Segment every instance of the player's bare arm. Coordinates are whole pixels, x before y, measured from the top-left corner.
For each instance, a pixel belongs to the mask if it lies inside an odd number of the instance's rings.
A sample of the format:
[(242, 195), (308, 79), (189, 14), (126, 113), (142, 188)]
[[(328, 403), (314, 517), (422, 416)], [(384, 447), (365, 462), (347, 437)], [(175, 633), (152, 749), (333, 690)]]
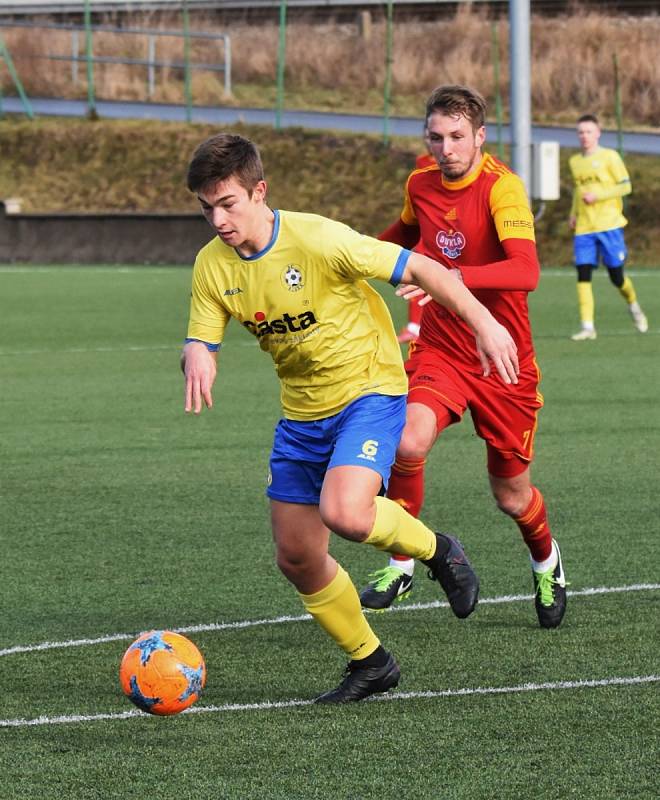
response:
[(486, 377), (491, 373), (490, 361), (494, 364), (500, 377), (507, 384), (516, 383), (519, 370), (516, 345), (510, 334), (472, 294), (462, 283), (454, 278), (447, 269), (439, 269), (436, 262), (418, 253), (411, 253), (402, 277), (402, 283), (418, 286), (439, 303), (458, 314), (472, 329), (475, 334), (477, 351)]
[(185, 404), (184, 409), (186, 413), (193, 411), (196, 415), (202, 412), (202, 401), (210, 410), (213, 405), (212, 388), (217, 372), (217, 367), (215, 354), (210, 352), (203, 342), (188, 342), (183, 349), (181, 357), (181, 367), (185, 377)]

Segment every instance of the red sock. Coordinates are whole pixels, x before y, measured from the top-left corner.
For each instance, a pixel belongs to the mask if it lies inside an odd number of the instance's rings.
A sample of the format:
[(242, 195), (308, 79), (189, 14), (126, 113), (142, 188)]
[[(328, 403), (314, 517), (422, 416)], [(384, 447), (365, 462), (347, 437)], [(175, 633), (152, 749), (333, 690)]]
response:
[(415, 299), (409, 301), (408, 310), (408, 321), (411, 323), (420, 324), (423, 311), (424, 307), (419, 305), (419, 301), (416, 297)]
[(534, 561), (541, 562), (548, 558), (552, 551), (552, 535), (548, 524), (546, 508), (542, 494), (536, 487), (532, 486), (532, 498), (527, 508), (522, 515), (514, 519), (518, 527)]
[(387, 492), (387, 497), (400, 505), (414, 517), (418, 518), (424, 499), (424, 471), (425, 459), (408, 459), (397, 457), (392, 469)]

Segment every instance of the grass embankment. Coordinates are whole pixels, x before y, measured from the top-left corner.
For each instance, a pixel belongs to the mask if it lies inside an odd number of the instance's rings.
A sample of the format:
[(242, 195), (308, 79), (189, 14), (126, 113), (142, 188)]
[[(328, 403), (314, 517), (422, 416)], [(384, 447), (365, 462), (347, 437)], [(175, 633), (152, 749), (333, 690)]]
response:
[[(573, 123), (582, 112), (599, 113), (608, 126), (615, 123), (614, 55), (617, 59), (625, 127), (660, 127), (660, 86), (657, 75), (657, 43), (660, 38), (660, 18), (610, 14), (574, 7), (571, 13), (548, 17), (536, 14), (531, 17), (531, 102), (536, 121)], [(497, 53), (500, 63), (500, 89), (506, 116), (511, 85), (508, 66), (509, 24), (505, 14), (494, 21), (484, 9), (461, 3), (455, 13), (440, 7), (435, 20), (405, 21), (395, 10), (391, 74), (393, 113), (421, 116), (427, 94), (439, 83), (464, 83), (480, 89), (494, 111), (496, 94), (494, 60)], [(299, 15), (289, 21), (286, 34), (285, 90), (287, 107), (379, 112), (383, 109), (387, 30), (383, 8), (373, 10), (369, 27), (353, 23), (319, 22)], [(224, 93), (224, 73), (194, 68), (191, 73), (194, 103), (274, 106), (280, 30), (275, 22), (259, 20), (249, 23), (238, 15), (220, 18), (203, 12), (192, 14), (192, 31), (229, 34), (231, 42), (232, 95)], [(86, 98), (87, 90), (84, 65), (80, 65), (75, 82), (70, 61), (72, 46), (71, 31), (14, 28), (2, 32), (29, 95)], [(94, 82), (97, 95), (105, 99), (147, 100), (148, 83), (145, 65), (95, 64)], [(147, 36), (94, 32), (93, 50), (96, 57), (145, 60)], [(153, 101), (180, 103), (184, 96), (184, 74), (181, 68), (166, 66), (156, 69)], [(182, 30), (182, 16), (163, 12), (120, 17), (123, 25), (134, 28)], [(223, 64), (224, 52), (218, 40), (192, 38), (190, 50), (191, 64)], [(156, 39), (156, 58), (161, 63), (183, 63), (183, 38), (169, 36)], [(5, 92), (15, 93), (9, 73), (0, 66), (0, 84)], [(118, 25), (118, 17), (108, 16), (105, 25)], [(83, 33), (79, 34), (80, 53), (84, 51)]]
[[(185, 166), (196, 144), (218, 130), (210, 125), (136, 121), (37, 120), (33, 123), (13, 119), (0, 121), (0, 198), (20, 197), (25, 211), (36, 212), (79, 211), (196, 211), (198, 205), (185, 187)], [(399, 140), (388, 150), (376, 137), (315, 132), (293, 129), (277, 132), (268, 128), (240, 125), (231, 128), (257, 141), (265, 162), (271, 206), (308, 211), (337, 218), (368, 234), (376, 234), (395, 219), (401, 210), (404, 183), (420, 147), (416, 140)], [(630, 220), (627, 232), (631, 266), (655, 266), (660, 265), (660, 230), (657, 225), (657, 209), (660, 205), (660, 164), (657, 158), (631, 155), (626, 158), (634, 189), (626, 210)], [(572, 234), (566, 223), (570, 206), (571, 186), (566, 163), (571, 151), (562, 149), (562, 193), (560, 201), (548, 203), (536, 226), (539, 251), (544, 265), (568, 265), (572, 263)]]

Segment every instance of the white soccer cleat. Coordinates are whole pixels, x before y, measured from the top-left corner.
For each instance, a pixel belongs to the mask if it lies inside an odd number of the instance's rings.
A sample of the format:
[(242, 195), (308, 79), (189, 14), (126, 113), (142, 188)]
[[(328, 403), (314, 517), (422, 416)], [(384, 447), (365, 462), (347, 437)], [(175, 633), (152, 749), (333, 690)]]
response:
[(630, 311), (633, 322), (636, 328), (640, 333), (644, 333), (648, 331), (648, 322), (647, 318), (643, 312), (639, 309), (631, 309)]
[(588, 329), (584, 328), (571, 336), (571, 340), (576, 341), (595, 340), (597, 337), (596, 331), (593, 329)]

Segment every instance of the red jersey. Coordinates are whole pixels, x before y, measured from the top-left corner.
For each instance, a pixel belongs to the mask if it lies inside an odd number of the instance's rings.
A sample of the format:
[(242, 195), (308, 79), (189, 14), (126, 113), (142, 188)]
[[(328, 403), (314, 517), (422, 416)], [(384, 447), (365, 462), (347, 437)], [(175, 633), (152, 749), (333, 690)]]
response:
[(435, 165), (435, 160), (433, 156), (429, 153), (425, 153), (417, 156), (415, 162), (415, 169), (426, 168), (424, 167)]
[[(535, 244), (533, 217), (522, 181), (505, 164), (485, 153), (476, 171), (460, 181), (446, 182), (436, 163), (411, 172), (406, 185), (404, 206), (400, 220), (380, 236), (392, 240), (407, 239), (408, 247), (415, 236), (420, 238), (415, 249), (450, 268), (458, 268), (466, 286), (510, 332), (516, 343), (521, 368), (531, 367), (534, 353), (528, 314), (527, 295), (538, 284), (539, 266)], [(453, 312), (433, 301), (425, 306), (419, 342), (430, 345), (477, 374), (482, 371), (472, 330)]]

